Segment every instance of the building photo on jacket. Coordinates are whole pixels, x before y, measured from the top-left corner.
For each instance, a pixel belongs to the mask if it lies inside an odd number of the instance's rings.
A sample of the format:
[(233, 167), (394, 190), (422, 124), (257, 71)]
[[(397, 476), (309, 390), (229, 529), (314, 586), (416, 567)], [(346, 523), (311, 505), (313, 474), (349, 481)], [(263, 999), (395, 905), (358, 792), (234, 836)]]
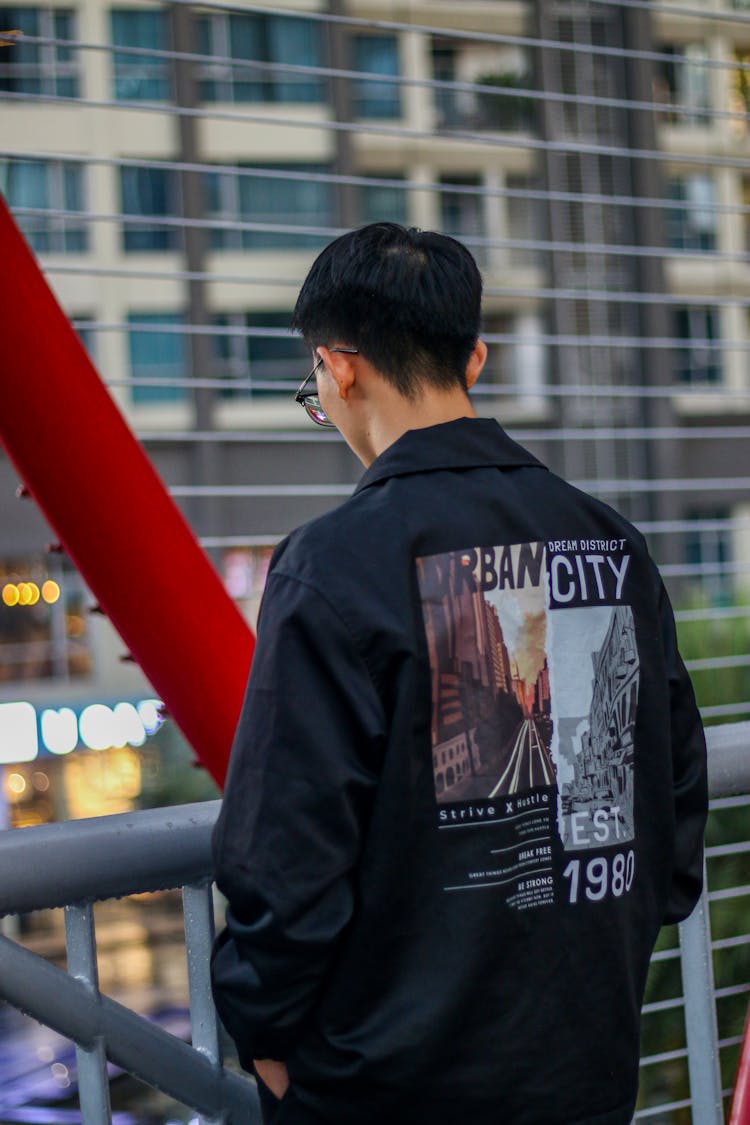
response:
[[(416, 560), (429, 658), (432, 693), (431, 744), (439, 826), (446, 829), (483, 826), (493, 838), (478, 840), (468, 872), (461, 858), (464, 881), (446, 884), (452, 890), (508, 885), (508, 905), (539, 905), (553, 902), (553, 834), (566, 853), (622, 845), (634, 839), (634, 729), (638, 698), (639, 662), (632, 608), (623, 602), (630, 556), (622, 550), (624, 540), (605, 542), (528, 543), (467, 549)], [(623, 853), (621, 861), (623, 880), (631, 853)], [(532, 872), (544, 879), (518, 881)], [(447, 851), (448, 870), (456, 874)]]

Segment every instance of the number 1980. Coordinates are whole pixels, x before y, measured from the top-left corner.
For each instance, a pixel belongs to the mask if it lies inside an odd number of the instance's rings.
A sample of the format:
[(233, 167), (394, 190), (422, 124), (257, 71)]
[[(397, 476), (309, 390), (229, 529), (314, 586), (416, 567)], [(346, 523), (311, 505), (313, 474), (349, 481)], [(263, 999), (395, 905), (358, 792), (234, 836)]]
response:
[(631, 889), (635, 871), (635, 858), (633, 850), (629, 850), (626, 854), (618, 853), (610, 861), (605, 857), (595, 857), (587, 862), (583, 871), (581, 861), (577, 859), (570, 861), (563, 872), (563, 877), (570, 880), (569, 895), (569, 902), (573, 904), (578, 901), (581, 888), (587, 899), (600, 902), (609, 893), (618, 898)]

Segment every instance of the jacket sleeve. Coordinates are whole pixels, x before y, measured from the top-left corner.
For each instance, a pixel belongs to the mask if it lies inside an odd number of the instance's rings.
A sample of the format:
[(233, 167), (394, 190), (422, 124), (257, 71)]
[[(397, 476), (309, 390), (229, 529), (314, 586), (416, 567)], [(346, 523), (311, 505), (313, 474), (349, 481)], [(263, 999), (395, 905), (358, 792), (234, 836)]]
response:
[(669, 683), (671, 718), (671, 744), (675, 822), (675, 843), (671, 890), (664, 921), (669, 924), (684, 920), (692, 911), (700, 896), (703, 880), (704, 836), (708, 805), (706, 743), (692, 685), (678, 650), (673, 611), (663, 583), (660, 578), (659, 614)]
[(228, 901), (226, 927), (215, 943), (212, 959), (213, 993), (221, 1019), (236, 1044), (242, 1065), (249, 1069), (253, 1057), (284, 1059), (303, 1033), (335, 957), (337, 943), (353, 912), (353, 878), (379, 772), (384, 723), (378, 692), (344, 621), (320, 593), (294, 578), (273, 572), (266, 586), (251, 674), (232, 750), (223, 804), (213, 837), (216, 881)]

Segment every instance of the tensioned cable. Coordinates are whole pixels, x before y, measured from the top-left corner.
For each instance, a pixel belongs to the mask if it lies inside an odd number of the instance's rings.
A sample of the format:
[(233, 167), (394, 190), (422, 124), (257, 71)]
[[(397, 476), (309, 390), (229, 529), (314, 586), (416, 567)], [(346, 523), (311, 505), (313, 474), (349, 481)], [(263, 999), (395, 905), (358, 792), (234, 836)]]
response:
[[(63, 47), (68, 50), (99, 51), (120, 56), (142, 57), (168, 62), (174, 61), (195, 63), (205, 67), (208, 73), (200, 77), (206, 81), (242, 82), (246, 77), (233, 75), (229, 78), (218, 78), (212, 72), (223, 68), (271, 75), (275, 80), (280, 75), (298, 76), (302, 79), (321, 78), (337, 78), (409, 88), (418, 88), (452, 92), (488, 94), (500, 100), (511, 97), (532, 102), (539, 101), (607, 108), (650, 111), (658, 113), (678, 113), (683, 110), (693, 117), (745, 121), (746, 115), (742, 110), (727, 110), (696, 106), (683, 106), (678, 103), (617, 98), (583, 94), (574, 94), (514, 86), (511, 91), (493, 85), (450, 79), (418, 78), (402, 74), (386, 75), (381, 72), (363, 71), (308, 64), (299, 64), (190, 52), (178, 52), (166, 49), (123, 46), (89, 41), (26, 35), (9, 40), (13, 44), (21, 42), (36, 45)], [(737, 60), (730, 64), (733, 71), (750, 69), (750, 64)], [(674, 60), (673, 56), (665, 54), (664, 59)]]
[[(683, 577), (733, 575), (750, 574), (750, 559), (746, 562), (714, 562), (674, 564), (670, 563), (659, 563), (660, 574), (664, 577)], [(717, 657), (716, 660), (733, 661), (732, 665), (727, 662), (726, 667), (750, 664), (750, 654), (739, 658), (734, 656), (730, 657)]]
[[(194, 219), (159, 214), (114, 212), (92, 212), (67, 209), (19, 206), (12, 208), (14, 215), (21, 217), (40, 217), (75, 222), (82, 224), (98, 222), (121, 223), (127, 226), (151, 226), (168, 229), (201, 229), (208, 230), (321, 237), (332, 239), (346, 232), (350, 228), (292, 224), (241, 219), (223, 219), (218, 212), (216, 218)], [(698, 258), (703, 262), (750, 262), (750, 252), (733, 253), (722, 251), (611, 243), (598, 243), (555, 241), (540, 238), (532, 239), (500, 238), (471, 234), (461, 236), (465, 245), (482, 249), (508, 249), (535, 252), (540, 251), (618, 257)]]
[[(655, 149), (638, 149), (568, 140), (553, 141), (500, 132), (491, 133), (452, 129), (439, 132), (387, 125), (366, 119), (349, 122), (340, 122), (322, 118), (318, 120), (214, 109), (211, 105), (196, 107), (177, 106), (172, 103), (81, 98), (41, 93), (29, 94), (2, 91), (0, 98), (8, 101), (44, 104), (51, 103), (126, 111), (231, 121), (238, 123), (271, 125), (277, 128), (284, 126), (322, 131), (389, 136), (404, 140), (428, 140), (465, 141), (496, 148), (514, 148), (523, 150), (588, 155), (617, 156), (659, 161), (665, 161), (664, 151)], [(672, 163), (688, 165), (745, 168), (748, 163), (747, 158), (726, 156), (719, 153), (701, 154), (669, 151), (666, 157)]]
[[(500, 383), (489, 386), (474, 385), (471, 396), (507, 399), (511, 397), (525, 402), (546, 398), (587, 396), (609, 398), (695, 398), (701, 402), (707, 397), (717, 403), (724, 399), (750, 403), (750, 389), (729, 388), (714, 384), (687, 385), (677, 384), (667, 386), (574, 384), (563, 385), (543, 384), (537, 387), (521, 384)], [(240, 377), (194, 378), (172, 378), (165, 375), (160, 377), (137, 376), (103, 379), (105, 385), (111, 387), (165, 387), (186, 389), (191, 388), (226, 388), (236, 392), (244, 390), (248, 396), (254, 391), (271, 392), (280, 395), (293, 395), (298, 388), (300, 380), (259, 380), (243, 384)]]
[[(258, 165), (173, 161), (138, 158), (88, 155), (32, 150), (9, 149), (0, 147), (0, 159), (36, 160), (158, 170), (226, 174), (242, 178), (254, 178), (329, 183), (335, 185), (390, 187), (408, 192), (414, 190), (455, 195), (474, 195), (483, 197), (598, 204), (676, 210), (706, 210), (705, 204), (662, 198), (569, 192), (540, 188), (517, 188), (434, 181), (417, 181), (409, 179), (362, 175), (345, 175), (329, 172), (296, 170), (292, 164), (289, 169), (269, 168)], [(709, 209), (713, 213), (750, 215), (750, 204), (730, 204), (712, 201)], [(669, 162), (665, 153), (665, 163)]]
[[(489, 344), (554, 344), (562, 348), (584, 346), (596, 349), (639, 349), (730, 352), (747, 351), (750, 347), (750, 340), (733, 340), (723, 336), (718, 340), (709, 340), (701, 336), (690, 336), (689, 341), (682, 336), (630, 336), (614, 335), (600, 336), (581, 333), (581, 335), (563, 335), (546, 332), (481, 332), (482, 340)], [(155, 325), (146, 322), (102, 323), (78, 317), (71, 322), (77, 332), (161, 332), (163, 327), (168, 333), (189, 335), (230, 336), (250, 339), (254, 336), (263, 336), (279, 340), (297, 339), (293, 334), (278, 327), (249, 326), (238, 324)], [(77, 267), (75, 273), (91, 273), (92, 277), (117, 277), (144, 278), (159, 281), (196, 280), (194, 272), (187, 275), (180, 271), (126, 270), (100, 270)], [(245, 285), (269, 287), (274, 279), (245, 276), (243, 280)], [(218, 309), (210, 315), (244, 317), (245, 311)], [(279, 281), (284, 288), (300, 285), (302, 278)], [(197, 276), (213, 281), (228, 280), (215, 273)], [(56, 272), (45, 268), (45, 272)]]
[[(616, 440), (636, 440), (655, 441), (685, 439), (750, 440), (750, 426), (644, 427), (570, 427), (550, 429), (538, 428), (525, 430), (507, 426), (509, 432), (518, 442), (563, 442), (573, 440), (593, 441)], [(185, 430), (171, 431), (154, 431), (144, 430), (138, 435), (142, 441), (166, 443), (173, 442), (214, 442), (218, 444), (250, 443), (258, 439), (257, 431), (212, 430), (204, 431)], [(296, 435), (287, 435), (286, 440), (296, 440)], [(737, 526), (750, 526), (750, 519)], [(717, 525), (725, 526), (726, 521), (718, 521)], [(285, 440), (275, 434), (273, 440)]]
[[(304, 484), (225, 485), (172, 485), (168, 490), (173, 497), (184, 498), (192, 497), (237, 498), (285, 498), (350, 496), (354, 488), (353, 484)], [(576, 487), (595, 494), (632, 494), (656, 492), (740, 491), (750, 489), (750, 477), (708, 478), (686, 478), (675, 479), (663, 478), (656, 480), (637, 479), (587, 480), (570, 481)], [(735, 565), (744, 568), (744, 564), (725, 564), (729, 566)]]
[(707, 620), (718, 621), (741, 617), (750, 617), (750, 606), (739, 605), (731, 607), (717, 607), (683, 610), (675, 610), (674, 616), (677, 621), (703, 621)]

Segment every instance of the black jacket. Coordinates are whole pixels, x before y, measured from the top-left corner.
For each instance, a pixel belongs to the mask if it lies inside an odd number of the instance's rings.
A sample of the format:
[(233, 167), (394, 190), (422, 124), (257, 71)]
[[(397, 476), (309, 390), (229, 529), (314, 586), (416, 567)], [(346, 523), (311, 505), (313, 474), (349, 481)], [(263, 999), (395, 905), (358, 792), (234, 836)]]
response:
[(640, 534), (614, 511), (554, 476), (490, 420), (463, 419), (405, 434), (368, 468), (350, 501), (292, 534), (275, 552), (262, 605), (257, 646), (214, 840), (217, 880), (230, 905), (213, 957), (214, 998), (246, 1068), (255, 1056), (287, 1060), (292, 1085), (274, 1121), (287, 1123), (393, 1121), (482, 1125), (613, 1125), (630, 1121), (636, 1095), (640, 1011), (649, 957), (661, 923), (685, 918), (700, 894), (707, 795), (704, 738), (689, 681), (678, 653), (670, 603)]

